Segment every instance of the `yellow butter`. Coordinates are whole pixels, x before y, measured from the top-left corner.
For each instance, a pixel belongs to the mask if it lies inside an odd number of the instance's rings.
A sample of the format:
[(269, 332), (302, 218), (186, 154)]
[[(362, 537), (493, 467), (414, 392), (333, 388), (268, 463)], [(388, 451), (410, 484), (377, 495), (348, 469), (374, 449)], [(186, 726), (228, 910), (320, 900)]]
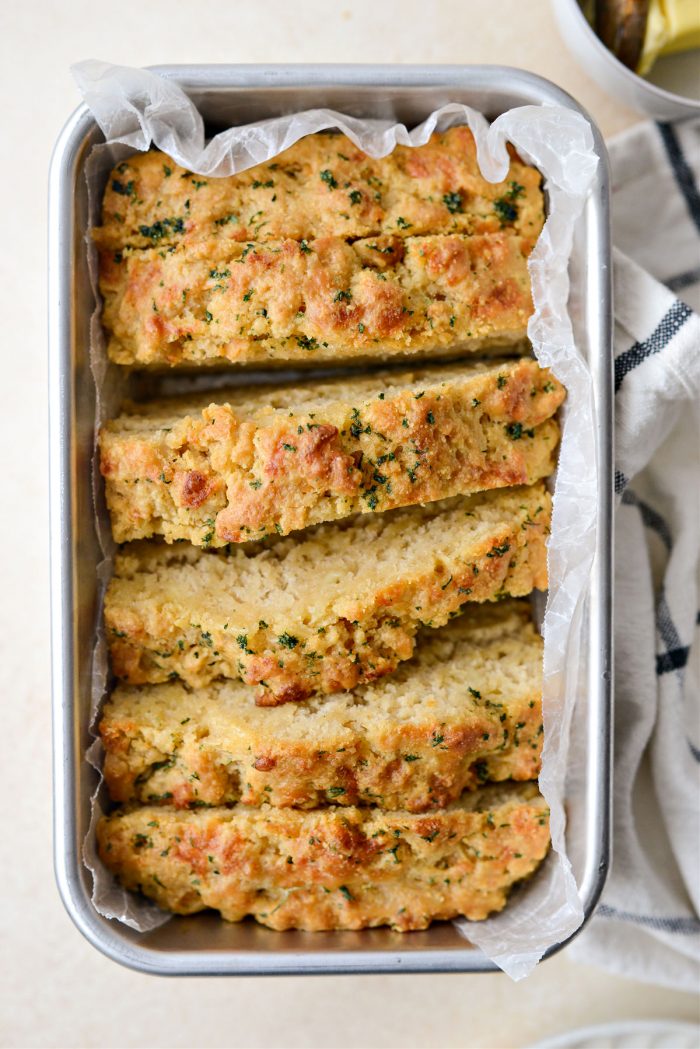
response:
[(657, 59), (666, 54), (700, 48), (700, 0), (650, 0), (644, 44), (637, 71), (641, 75), (648, 73)]

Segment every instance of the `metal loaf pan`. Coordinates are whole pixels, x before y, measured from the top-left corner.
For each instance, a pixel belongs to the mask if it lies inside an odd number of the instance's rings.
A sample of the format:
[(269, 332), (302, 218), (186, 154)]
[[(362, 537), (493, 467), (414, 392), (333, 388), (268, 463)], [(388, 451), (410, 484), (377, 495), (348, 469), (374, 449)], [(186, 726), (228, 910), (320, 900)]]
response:
[[(84, 168), (90, 149), (103, 138), (86, 106), (78, 107), (58, 139), (50, 172), (49, 315), (51, 553), (55, 865), (59, 889), (70, 916), (88, 940), (112, 959), (141, 971), (159, 974), (244, 974), (427, 971), (491, 972), (496, 967), (449, 923), (439, 923), (425, 931), (403, 935), (386, 929), (331, 933), (275, 932), (247, 922), (232, 926), (209, 914), (175, 918), (154, 932), (141, 934), (99, 915), (91, 903), (91, 877), (80, 858), (96, 776), (83, 757), (89, 743), (90, 675), (98, 605), (96, 568), (100, 555), (94, 528), (91, 477), (95, 398), (88, 357), (90, 317), (94, 304), (88, 276), (86, 242), (87, 196)], [(603, 885), (609, 860), (611, 592), (610, 585), (612, 440), (611, 435), (611, 308), (607, 162), (601, 136), (592, 126), (600, 161), (596, 183), (576, 229), (571, 264), (571, 314), (579, 347), (587, 354), (595, 382), (597, 441), (601, 486), (597, 501), (599, 545), (593, 570), (586, 628), (587, 674), (575, 726), (585, 741), (585, 767), (577, 779), (582, 785), (567, 801), (569, 827), (576, 830), (572, 859), (586, 919), (591, 915)], [(554, 104), (581, 111), (568, 95), (536, 75), (505, 67), (443, 66), (166, 66), (156, 71), (177, 80), (189, 93), (212, 129), (324, 105), (360, 117), (393, 117), (413, 126), (447, 101), (465, 102), (491, 118), (516, 105)]]

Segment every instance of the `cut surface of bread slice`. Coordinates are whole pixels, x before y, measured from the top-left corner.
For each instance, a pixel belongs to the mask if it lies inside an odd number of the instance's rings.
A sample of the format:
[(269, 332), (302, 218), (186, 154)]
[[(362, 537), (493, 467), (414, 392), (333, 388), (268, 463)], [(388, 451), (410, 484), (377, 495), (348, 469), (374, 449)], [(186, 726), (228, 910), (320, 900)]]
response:
[(191, 692), (178, 683), (141, 687), (119, 686), (104, 708), (100, 729), (106, 752), (104, 773), (113, 801), (161, 802), (178, 807), (235, 804), (311, 807), (328, 803), (423, 811), (445, 805), (485, 781), (532, 779), (538, 775), (542, 736), (541, 701), (542, 643), (532, 624), (528, 602), (507, 601), (473, 607), (441, 629), (422, 632), (415, 656), (392, 676), (349, 692), (269, 709), (256, 708), (248, 687), (228, 680)]
[(169, 542), (183, 538), (201, 546), (246, 542), (363, 512), (381, 511), (504, 486), (533, 483), (553, 471), (560, 428), (553, 416), (564, 398), (564, 389), (552, 374), (529, 358), (487, 364), (457, 365), (411, 372), (384, 372), (319, 382), (237, 388), (135, 406), (103, 427), (99, 437), (102, 473), (116, 542), (161, 535)]
[(188, 171), (159, 150), (137, 154), (119, 163), (108, 178), (103, 200), (102, 225), (93, 232), (98, 246), (113, 253), (128, 248), (166, 248), (215, 236), (224, 243), (284, 239), (311, 240), (323, 235), (354, 239), (390, 234), (401, 238), (430, 233), (485, 234), (508, 228), (535, 241), (544, 221), (544, 206), (540, 174), (510, 150), (510, 168), (503, 183), (490, 183), (480, 174), (473, 135), (465, 125), (433, 134), (425, 145), (418, 147), (397, 146), (387, 157), (372, 159), (343, 134), (323, 133), (306, 136), (270, 161), (229, 177), (202, 177)]
[(531, 875), (546, 855), (549, 843), (548, 809), (534, 784), (503, 784), (465, 795), (447, 809), (425, 815), (357, 808), (329, 808), (307, 812), (290, 809), (217, 808), (192, 812), (147, 806), (101, 818), (97, 830), (100, 857), (126, 888), (139, 889), (163, 908), (184, 915), (212, 907), (232, 922), (250, 915), (273, 929), (359, 929), (387, 924), (401, 931), (426, 928), (432, 920), (463, 916), (477, 921), (504, 908), (511, 885)]
[(551, 516), (551, 498), (542, 482), (529, 487), (506, 489), (373, 515), (359, 515), (343, 525), (322, 525), (298, 538), (281, 539), (263, 550), (239, 546), (226, 553), (205, 552), (187, 544), (132, 543), (115, 559), (115, 572), (104, 599), (105, 622), (114, 673), (131, 684), (157, 683), (179, 678), (192, 687), (200, 687), (220, 677), (238, 679), (260, 688), (259, 701), (271, 704), (349, 689), (389, 673), (413, 652), (415, 634), (422, 625), (441, 626), (466, 603), (527, 595), (534, 589), (547, 589), (546, 544)]

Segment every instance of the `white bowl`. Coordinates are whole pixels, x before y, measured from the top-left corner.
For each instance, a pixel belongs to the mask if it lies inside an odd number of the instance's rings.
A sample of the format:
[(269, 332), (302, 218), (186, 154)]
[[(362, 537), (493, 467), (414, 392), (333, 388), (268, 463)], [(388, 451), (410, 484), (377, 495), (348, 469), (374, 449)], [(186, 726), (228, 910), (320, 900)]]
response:
[(697, 50), (663, 57), (656, 62), (648, 78), (642, 78), (623, 65), (601, 41), (584, 15), (579, 0), (551, 0), (553, 11), (561, 33), (568, 47), (590, 76), (598, 82), (610, 93), (631, 107), (637, 109), (658, 120), (676, 120), (700, 115), (700, 63)]

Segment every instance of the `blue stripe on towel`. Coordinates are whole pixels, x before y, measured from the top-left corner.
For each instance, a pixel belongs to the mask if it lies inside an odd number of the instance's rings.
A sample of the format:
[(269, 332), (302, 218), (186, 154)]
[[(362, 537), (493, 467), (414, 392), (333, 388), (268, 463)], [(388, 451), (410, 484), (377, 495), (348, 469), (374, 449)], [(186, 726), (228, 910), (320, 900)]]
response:
[(696, 227), (700, 232), (700, 192), (697, 187), (693, 173), (683, 154), (680, 141), (675, 130), (672, 125), (665, 123), (658, 123), (658, 128), (664, 145), (678, 186), (684, 198), (689, 214)]
[(652, 507), (638, 497), (634, 491), (628, 489), (623, 492), (622, 501), (624, 504), (636, 506), (639, 510), (644, 525), (656, 533), (665, 545), (667, 550), (670, 551), (672, 546), (671, 532), (664, 518)]
[(668, 279), (664, 282), (669, 289), (674, 292), (682, 291), (700, 281), (700, 266), (695, 269), (689, 270), (676, 275)]
[[(663, 590), (659, 597), (656, 613), (656, 629), (666, 650), (656, 656), (656, 674), (660, 676), (675, 671), (682, 671), (687, 665), (690, 648), (683, 644), (673, 621)], [(633, 490), (627, 488), (622, 494), (622, 502), (626, 505), (635, 506), (638, 510), (644, 526), (653, 531), (663, 542), (669, 552), (672, 547), (672, 538), (669, 526), (663, 517), (651, 506), (639, 498)], [(689, 742), (690, 749), (696, 757), (695, 747)]]
[(676, 670), (683, 669), (687, 664), (689, 653), (689, 646), (682, 646), (670, 650), (665, 653), (656, 656), (656, 672), (658, 676)]
[(657, 931), (674, 933), (684, 935), (692, 935), (700, 933), (700, 919), (694, 916), (660, 917), (649, 915), (638, 915), (609, 906), (602, 903), (597, 909), (596, 914), (601, 917), (643, 926)]
[(635, 343), (614, 360), (614, 376), (615, 392), (618, 392), (625, 376), (647, 358), (660, 352), (666, 346), (682, 327), (692, 314), (691, 310), (684, 302), (676, 301), (667, 312), (651, 335), (645, 340)]
[(683, 646), (680, 636), (673, 622), (665, 595), (662, 590), (657, 606), (656, 621), (657, 630), (661, 637), (669, 654), (672, 650), (687, 649), (687, 646)]

